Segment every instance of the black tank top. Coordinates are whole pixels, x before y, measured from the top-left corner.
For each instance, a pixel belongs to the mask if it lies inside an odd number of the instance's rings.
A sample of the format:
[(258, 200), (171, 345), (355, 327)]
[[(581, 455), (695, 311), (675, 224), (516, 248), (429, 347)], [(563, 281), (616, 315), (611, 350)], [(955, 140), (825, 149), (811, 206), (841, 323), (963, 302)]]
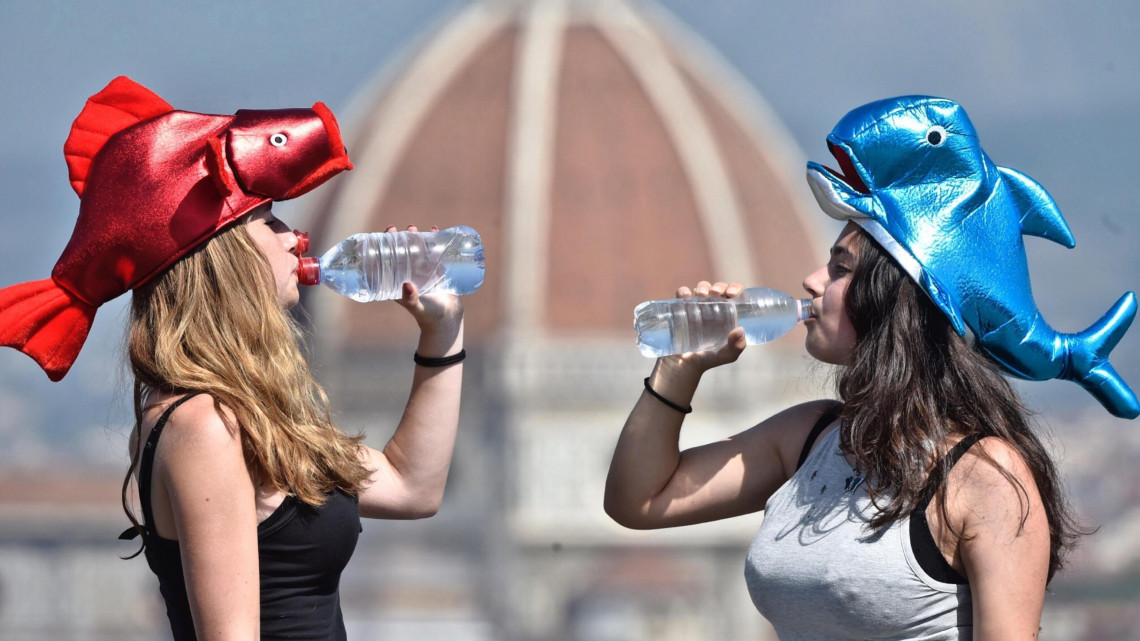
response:
[[(339, 599), (339, 578), (354, 550), (361, 528), (357, 497), (336, 490), (323, 505), (315, 508), (290, 495), (257, 529), (260, 584), (260, 639), (346, 640), (346, 635)], [(155, 528), (150, 496), (153, 459), (162, 430), (172, 412), (196, 393), (181, 398), (165, 411), (151, 431), (141, 456), (139, 486), (145, 533), (145, 554), (148, 564), (158, 579), (175, 641), (195, 640), (196, 636), (188, 600), (178, 541), (160, 537)]]

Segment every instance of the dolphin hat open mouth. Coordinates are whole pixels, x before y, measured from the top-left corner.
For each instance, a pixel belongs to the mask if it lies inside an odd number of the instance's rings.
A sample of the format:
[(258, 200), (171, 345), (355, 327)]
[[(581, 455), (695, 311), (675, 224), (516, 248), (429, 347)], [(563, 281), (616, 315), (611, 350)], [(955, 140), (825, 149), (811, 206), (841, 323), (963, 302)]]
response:
[(870, 191), (859, 173), (851, 156), (843, 146), (828, 139), (827, 145), (829, 150), (840, 166), (840, 172), (825, 165), (816, 165), (836, 179), (840, 181), (859, 194), (868, 195)]
[(873, 218), (876, 209), (872, 191), (868, 184), (870, 177), (860, 165), (858, 159), (844, 142), (832, 134), (827, 141), (828, 148), (838, 165), (838, 170), (816, 162), (808, 162), (807, 176), (810, 189), (823, 210), (829, 216), (838, 220), (853, 220)]

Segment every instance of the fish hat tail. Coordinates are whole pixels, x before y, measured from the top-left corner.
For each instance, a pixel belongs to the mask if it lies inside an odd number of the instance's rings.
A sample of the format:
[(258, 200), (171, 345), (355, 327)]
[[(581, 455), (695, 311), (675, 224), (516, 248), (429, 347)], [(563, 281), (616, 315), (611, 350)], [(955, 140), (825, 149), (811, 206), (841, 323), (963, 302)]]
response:
[[(42, 367), (52, 381), (60, 381), (72, 366), (87, 338), (98, 306), (89, 303), (59, 284), (54, 278), (16, 284), (0, 290), (0, 346), (12, 347), (28, 355)], [(64, 146), (64, 153), (69, 171), (69, 181), (80, 198), (84, 194), (93, 160), (112, 136), (139, 123), (172, 111), (173, 107), (149, 90), (121, 75), (111, 81), (103, 90), (89, 98), (73, 124)]]
[(1113, 368), (1108, 359), (1110, 353), (1130, 326), (1137, 312), (1137, 300), (1133, 292), (1128, 292), (1120, 298), (1109, 311), (1085, 331), (1065, 336), (1069, 354), (1069, 367), (1061, 377), (1076, 382), (1084, 388), (1115, 416), (1131, 419), (1140, 417), (1140, 404), (1135, 393)]
[(45, 371), (52, 382), (61, 380), (74, 362), (87, 337), (97, 308), (85, 302), (58, 285), (52, 278), (14, 285), (0, 290), (0, 345), (14, 348), (33, 358)]

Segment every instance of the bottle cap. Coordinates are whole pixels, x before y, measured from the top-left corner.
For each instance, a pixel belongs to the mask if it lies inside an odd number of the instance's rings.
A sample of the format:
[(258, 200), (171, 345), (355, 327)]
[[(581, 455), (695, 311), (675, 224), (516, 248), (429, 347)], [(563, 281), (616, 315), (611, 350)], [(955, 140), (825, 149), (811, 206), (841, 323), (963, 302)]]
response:
[(314, 257), (302, 257), (297, 268), (298, 281), (300, 285), (309, 286), (320, 284), (320, 265), (318, 259)]
[(308, 252), (310, 245), (309, 233), (297, 230), (293, 230), (293, 232), (297, 238), (297, 243), (295, 250), (296, 255), (301, 256)]

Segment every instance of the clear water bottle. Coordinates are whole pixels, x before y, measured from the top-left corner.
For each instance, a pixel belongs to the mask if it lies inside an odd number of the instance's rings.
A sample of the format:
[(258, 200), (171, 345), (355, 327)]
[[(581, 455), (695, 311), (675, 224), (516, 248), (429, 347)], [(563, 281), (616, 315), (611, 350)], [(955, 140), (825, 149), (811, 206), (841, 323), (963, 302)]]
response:
[(443, 292), (459, 295), (472, 293), (482, 285), (484, 278), (484, 251), (480, 237), (474, 229), (462, 225), (435, 232), (416, 232), (408, 231), (355, 234), (332, 248), (319, 258), (303, 257), (297, 271), (300, 285), (323, 284), (358, 302), (397, 299), (401, 297), (403, 282), (413, 282), (422, 294)]
[(766, 343), (783, 336), (799, 322), (810, 317), (810, 299), (797, 300), (781, 292), (763, 287), (748, 288), (734, 298), (715, 296), (649, 301), (639, 304), (634, 311), (634, 326), (638, 336), (638, 347), (644, 356), (657, 357), (716, 348), (724, 345), (731, 330), (740, 325), (745, 330), (747, 343), (751, 345)]

